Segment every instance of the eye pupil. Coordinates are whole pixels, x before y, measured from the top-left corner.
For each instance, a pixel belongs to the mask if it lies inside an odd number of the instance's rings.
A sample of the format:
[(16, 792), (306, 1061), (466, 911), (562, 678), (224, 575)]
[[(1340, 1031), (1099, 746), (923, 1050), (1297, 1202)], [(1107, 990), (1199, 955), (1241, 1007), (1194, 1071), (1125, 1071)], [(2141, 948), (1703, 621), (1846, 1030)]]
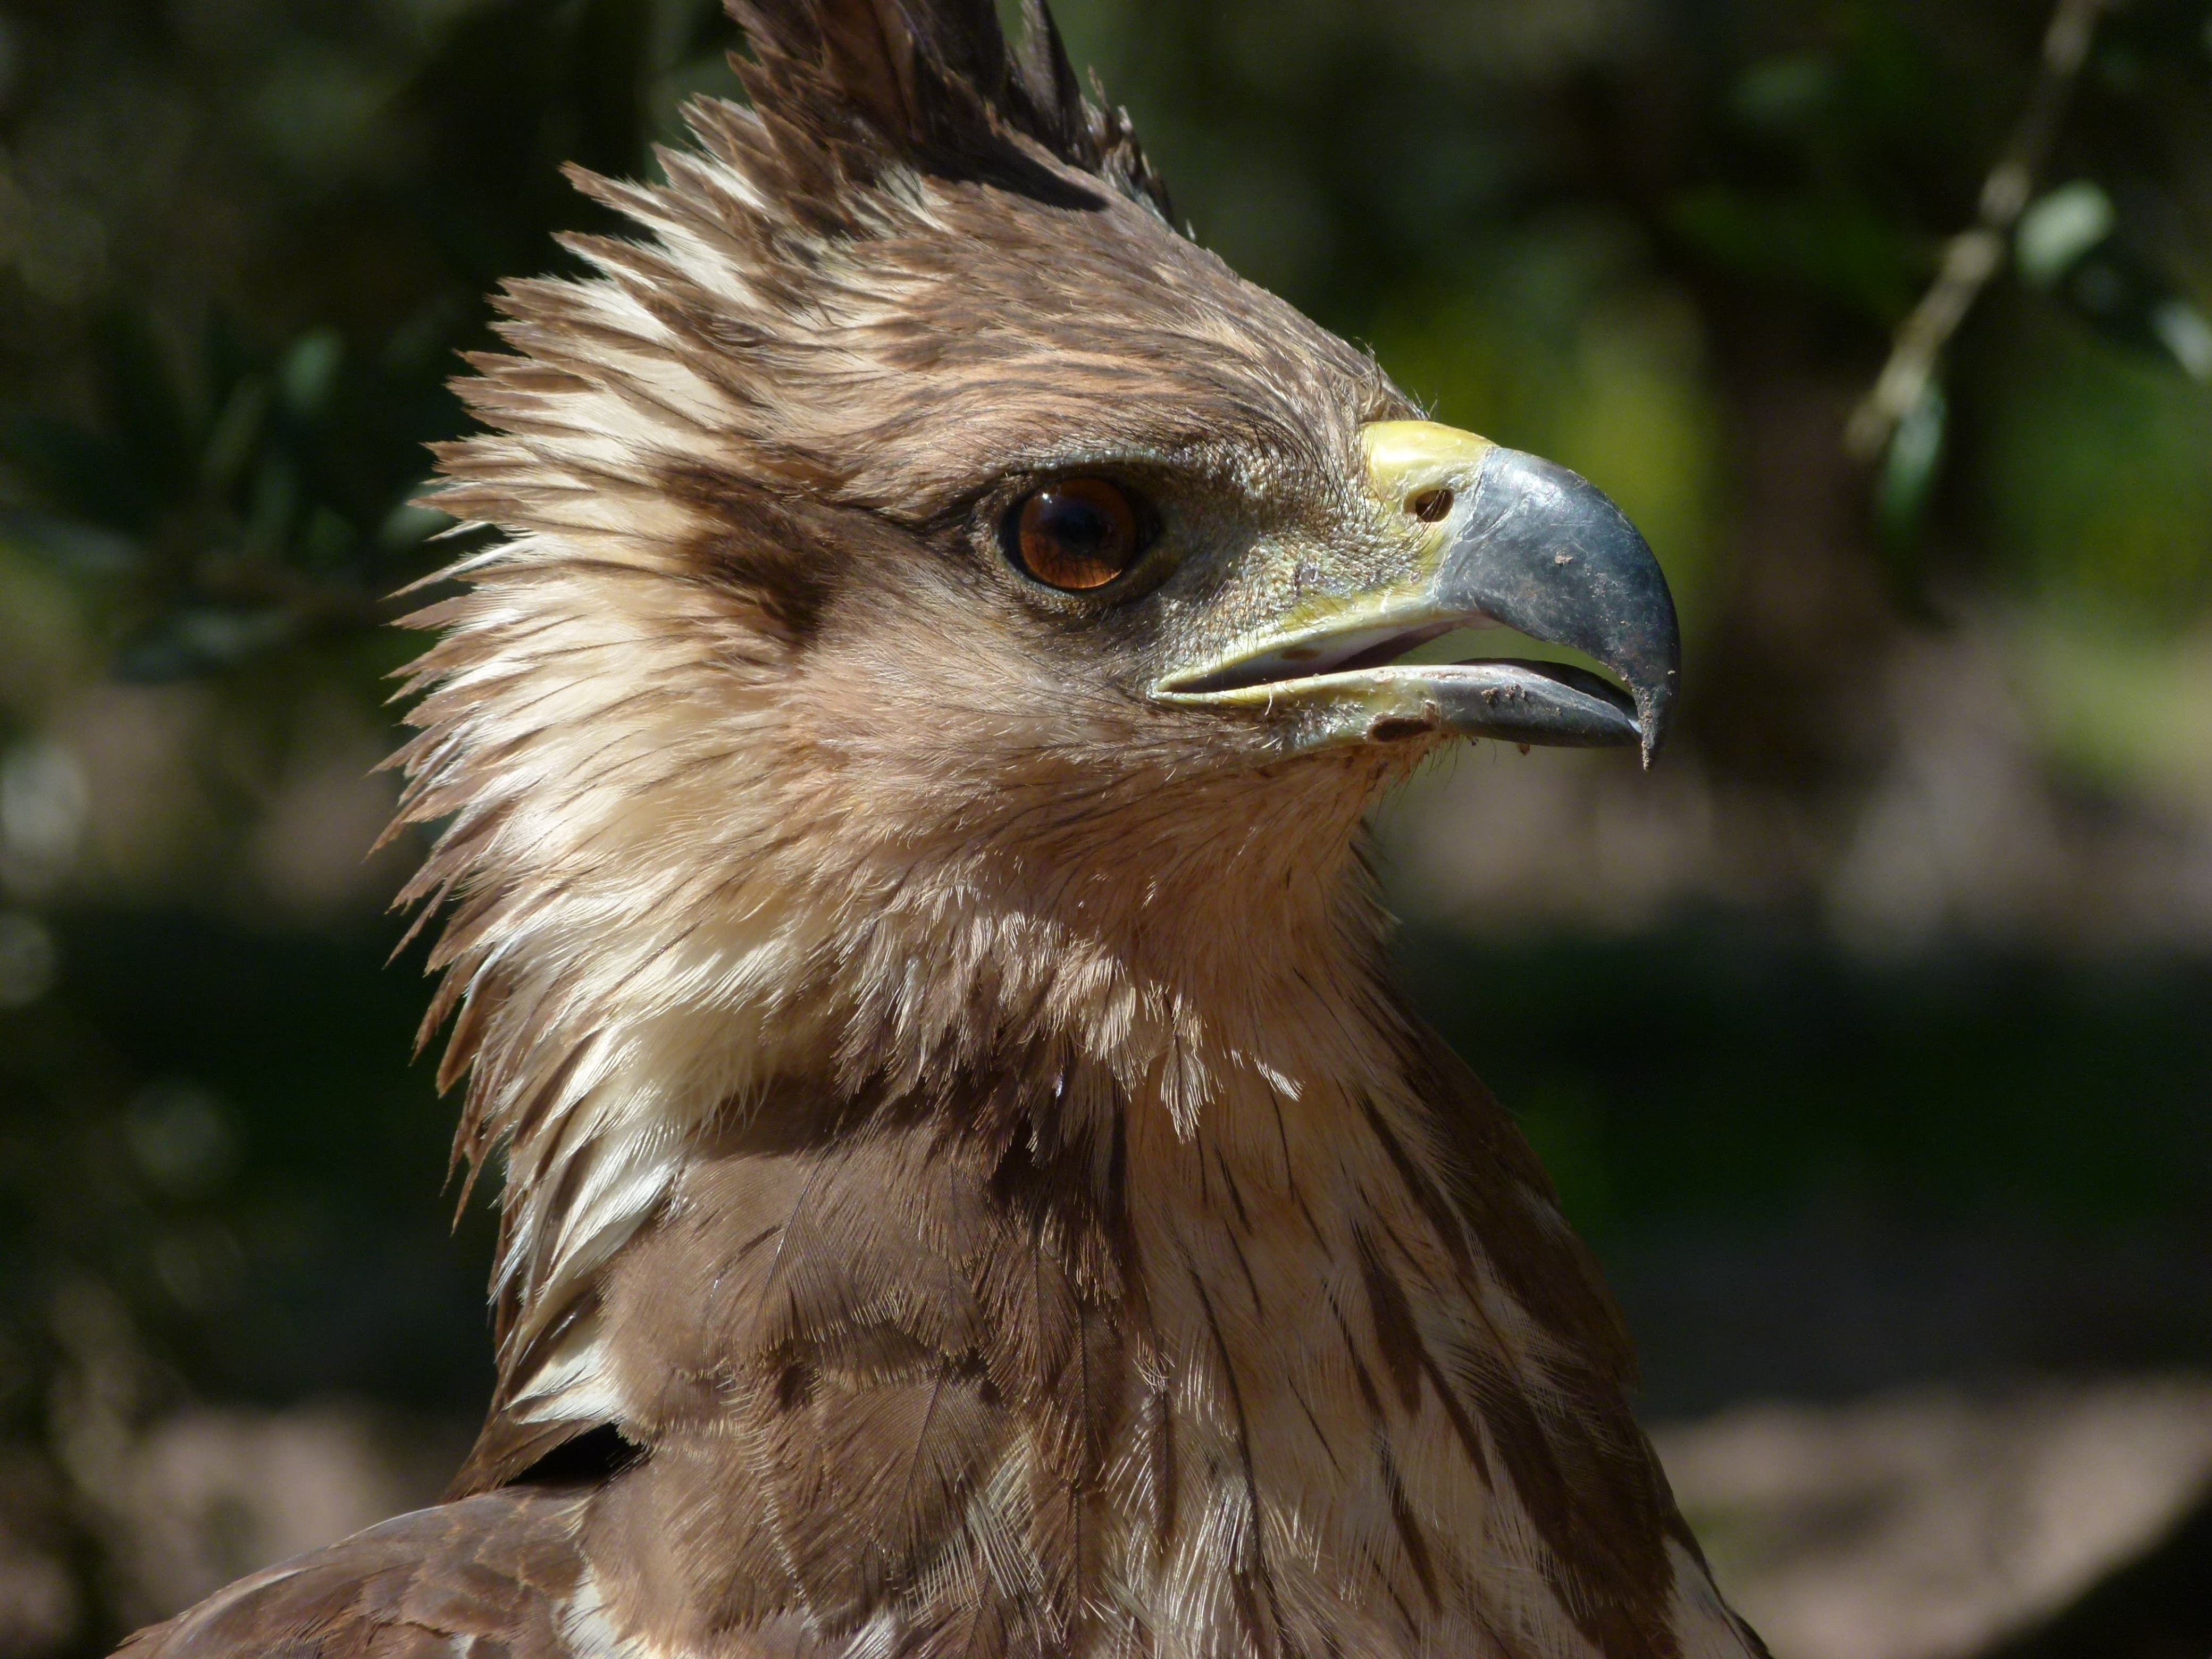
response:
[(1050, 484), (1029, 496), (1015, 514), (1010, 550), (1024, 572), (1046, 585), (1068, 591), (1084, 591), (1105, 586), (1131, 568), (1142, 550), (1139, 512), (1126, 492), (1108, 480), (1078, 478)]
[(1095, 501), (1061, 492), (1053, 492), (1041, 499), (1033, 532), (1051, 539), (1064, 555), (1088, 562), (1097, 561), (1102, 554), (1109, 554), (1115, 528), (1108, 514)]

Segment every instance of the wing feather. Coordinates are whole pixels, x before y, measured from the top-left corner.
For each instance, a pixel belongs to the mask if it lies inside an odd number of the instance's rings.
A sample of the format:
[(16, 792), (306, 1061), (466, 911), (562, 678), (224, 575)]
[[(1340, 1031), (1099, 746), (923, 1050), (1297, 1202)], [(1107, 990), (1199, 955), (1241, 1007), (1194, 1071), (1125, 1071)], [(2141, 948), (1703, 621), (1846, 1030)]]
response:
[(586, 1498), (580, 1492), (526, 1488), (493, 1493), (398, 1517), (322, 1550), (252, 1575), (165, 1623), (138, 1632), (119, 1649), (117, 1659), (409, 1659), (435, 1654), (439, 1659), (562, 1659), (568, 1652), (562, 1627), (583, 1574), (576, 1536)]

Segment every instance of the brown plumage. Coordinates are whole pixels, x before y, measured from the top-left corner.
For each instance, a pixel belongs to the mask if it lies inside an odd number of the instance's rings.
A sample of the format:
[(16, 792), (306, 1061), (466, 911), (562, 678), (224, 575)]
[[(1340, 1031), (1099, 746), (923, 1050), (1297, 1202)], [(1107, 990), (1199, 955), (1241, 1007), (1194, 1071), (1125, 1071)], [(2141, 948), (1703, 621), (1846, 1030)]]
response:
[[(659, 187), (577, 178), (642, 234), (572, 245), (599, 274), (506, 289), (507, 341), (460, 388), (488, 430), (446, 449), (441, 507), (502, 534), (417, 621), (442, 635), (419, 664), (404, 821), (442, 826), (408, 899), (445, 915), (430, 1030), (452, 1019), (442, 1079), (468, 1085), (456, 1158), (502, 1163), (496, 1398), (450, 1503), (258, 1577), (133, 1641), (134, 1659), (289, 1653), (368, 1659), (428, 1649), (492, 1656), (1255, 1656), (1698, 1659), (1761, 1651), (1718, 1600), (1627, 1403), (1633, 1363), (1620, 1321), (1531, 1153), (1498, 1105), (1389, 988), (1359, 826), (1380, 793), (1456, 734), (1656, 744), (1672, 687), (1673, 617), (1641, 540), (1572, 475), (1423, 423), (1377, 367), (1187, 241), (1125, 120), (1086, 102), (1042, 4), (1012, 52), (991, 0), (750, 0), (745, 107), (703, 102)], [(1407, 643), (1493, 617), (1591, 651), (1633, 696), (1567, 670), (1389, 666)]]

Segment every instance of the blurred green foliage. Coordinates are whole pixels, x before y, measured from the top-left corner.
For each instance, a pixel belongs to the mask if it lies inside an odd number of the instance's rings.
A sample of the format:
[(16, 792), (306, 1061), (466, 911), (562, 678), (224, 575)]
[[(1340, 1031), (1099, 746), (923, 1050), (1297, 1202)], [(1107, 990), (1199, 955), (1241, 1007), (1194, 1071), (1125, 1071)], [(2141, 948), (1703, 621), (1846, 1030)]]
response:
[[(493, 344), (484, 295), (503, 277), (564, 267), (556, 231), (610, 226), (559, 178), (562, 161), (635, 174), (695, 92), (730, 92), (731, 27), (706, 0), (11, 0), (0, 6), (0, 1527), (51, 1530), (88, 1600), (63, 1649), (98, 1650), (125, 1606), (90, 1482), (102, 1443), (182, 1400), (349, 1390), (465, 1414), (482, 1385), (481, 1237), (443, 1242), (443, 1109), (404, 1056), (421, 990), (373, 912), (397, 866), (351, 872), (376, 814), (343, 790), (394, 738), (386, 677), (408, 653), (387, 595), (437, 567), (422, 445), (460, 431), (456, 353)], [(1132, 110), (1202, 240), (1381, 356), (1440, 416), (1561, 458), (1614, 493), (1648, 531), (1675, 581), (1692, 635), (1686, 760), (1717, 782), (1831, 813), (1880, 747), (1868, 689), (1898, 642), (1995, 615), (2043, 763), (2112, 811), (2202, 812), (2212, 793), (2212, 21), (2206, 0), (2130, 0), (2107, 20), (2008, 272), (1974, 312), (1881, 470), (1846, 456), (1842, 426), (1977, 195), (2034, 76), (2043, 8), (1982, 0), (1063, 0), (1070, 44)], [(1406, 957), (1420, 993), (1528, 1120), (1578, 1216), (1625, 1261), (1640, 1238), (1694, 1221), (1751, 1224), (1837, 1200), (1877, 1213), (2119, 1231), (2200, 1228), (2207, 1203), (2203, 969), (2180, 961), (2112, 973), (2014, 945), (1887, 969), (1853, 964), (1796, 917), (1508, 949), (1417, 937)], [(118, 803), (111, 777), (154, 779)]]
[(1862, 1204), (1933, 1225), (1972, 1213), (2086, 1233), (2212, 1210), (2212, 1122), (2203, 1111), (2202, 1086), (2212, 1074), (2212, 1027), (2199, 1017), (2212, 990), (2212, 968), (2148, 962), (2087, 966), (1958, 946), (1921, 960), (1870, 967), (1837, 957), (1815, 939), (1702, 917), (1650, 937), (1476, 949), (1429, 932), (1407, 941), (1407, 970), (1426, 1012), (1468, 1053), (1485, 1054), (1487, 1079), (1522, 1113), (1579, 1227), (1602, 1243), (1670, 1215), (1776, 1222), (1822, 1204)]

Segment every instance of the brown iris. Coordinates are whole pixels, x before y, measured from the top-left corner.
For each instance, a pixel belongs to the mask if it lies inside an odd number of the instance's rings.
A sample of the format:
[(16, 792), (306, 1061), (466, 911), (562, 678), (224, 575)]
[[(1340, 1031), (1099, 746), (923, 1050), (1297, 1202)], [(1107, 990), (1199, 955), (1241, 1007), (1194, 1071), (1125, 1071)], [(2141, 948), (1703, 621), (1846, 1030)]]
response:
[(1103, 478), (1077, 478), (1060, 481), (1036, 490), (1020, 504), (1008, 526), (1009, 551), (1026, 574), (1051, 587), (1078, 592), (1097, 589), (1110, 584), (1134, 565), (1143, 550), (1143, 520), (1139, 506), (1121, 487)]

